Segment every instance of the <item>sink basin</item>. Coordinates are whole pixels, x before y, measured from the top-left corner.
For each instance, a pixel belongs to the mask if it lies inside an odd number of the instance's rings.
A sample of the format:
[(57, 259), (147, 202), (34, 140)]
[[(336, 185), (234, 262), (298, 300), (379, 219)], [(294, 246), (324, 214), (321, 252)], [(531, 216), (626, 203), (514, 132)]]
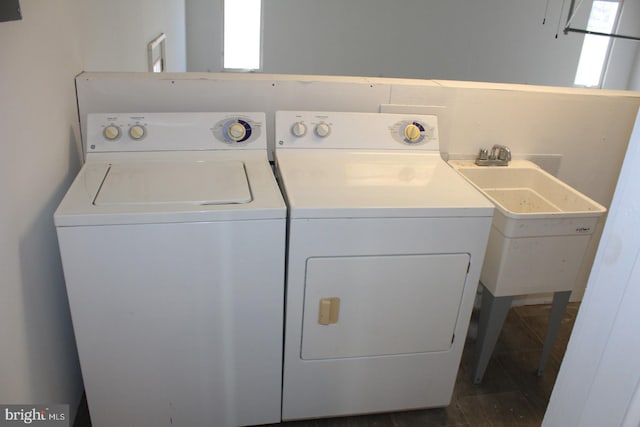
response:
[(604, 207), (546, 172), (530, 161), (514, 161), (508, 166), (477, 166), (471, 161), (450, 161), (451, 166), (494, 203), (496, 207), (480, 281), (494, 296), (519, 295), (572, 290), (589, 243), (599, 219), (606, 211)]

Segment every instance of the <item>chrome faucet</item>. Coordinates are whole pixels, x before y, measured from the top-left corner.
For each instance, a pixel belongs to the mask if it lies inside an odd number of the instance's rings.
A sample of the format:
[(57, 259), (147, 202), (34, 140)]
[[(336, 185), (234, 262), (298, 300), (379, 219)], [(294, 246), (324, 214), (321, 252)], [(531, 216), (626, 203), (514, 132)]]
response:
[(508, 165), (512, 158), (510, 149), (506, 146), (498, 144), (495, 144), (490, 151), (484, 148), (481, 149), (477, 158), (475, 162), (477, 166), (508, 166)]

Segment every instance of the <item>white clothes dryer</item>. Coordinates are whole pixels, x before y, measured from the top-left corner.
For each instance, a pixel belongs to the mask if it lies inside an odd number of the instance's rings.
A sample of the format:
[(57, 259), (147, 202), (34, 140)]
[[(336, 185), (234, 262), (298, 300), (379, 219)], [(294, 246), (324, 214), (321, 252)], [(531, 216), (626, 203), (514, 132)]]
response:
[(54, 215), (73, 323), (90, 414), (93, 427), (134, 426), (233, 426), (280, 422), (285, 233), (286, 208), (267, 159), (264, 113), (166, 113), (122, 114), (89, 114), (85, 142), (86, 161)]
[(289, 211), (283, 390), (283, 419), (288, 420), (445, 406), (450, 402), (466, 336), (494, 207), (440, 158), (437, 116), (364, 113), (280, 112), (276, 114), (276, 164)]

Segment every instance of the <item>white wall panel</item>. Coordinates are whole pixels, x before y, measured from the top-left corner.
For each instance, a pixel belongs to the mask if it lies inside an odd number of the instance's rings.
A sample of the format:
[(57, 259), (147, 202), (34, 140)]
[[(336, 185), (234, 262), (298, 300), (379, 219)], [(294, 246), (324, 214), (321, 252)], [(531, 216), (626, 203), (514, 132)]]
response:
[(624, 163), (607, 223), (590, 278), (584, 300), (581, 306), (548, 407), (542, 426), (569, 426), (638, 425), (640, 419), (637, 407), (637, 386), (640, 379), (640, 364), (637, 356), (640, 349), (640, 342), (637, 338), (637, 325), (640, 318), (638, 307), (640, 300), (640, 227), (638, 193), (640, 178), (639, 158), (640, 150), (640, 119), (639, 115)]
[[(424, 113), (424, 106), (442, 106), (441, 135), (441, 152), (460, 158), (473, 158), (480, 148), (498, 143), (510, 146), (515, 157), (522, 157), (554, 155), (553, 164), (559, 178), (606, 206), (610, 203), (640, 100), (640, 94), (631, 92), (592, 90), (468, 82), (379, 78), (248, 74), (207, 74), (193, 73), (160, 75), (120, 73), (84, 73), (77, 78), (79, 109), (83, 126), (88, 112), (220, 111), (266, 111), (269, 149), (274, 148), (274, 114), (278, 109), (376, 112), (383, 108), (397, 108)], [(602, 226), (600, 225), (575, 288), (574, 299), (581, 298)]]

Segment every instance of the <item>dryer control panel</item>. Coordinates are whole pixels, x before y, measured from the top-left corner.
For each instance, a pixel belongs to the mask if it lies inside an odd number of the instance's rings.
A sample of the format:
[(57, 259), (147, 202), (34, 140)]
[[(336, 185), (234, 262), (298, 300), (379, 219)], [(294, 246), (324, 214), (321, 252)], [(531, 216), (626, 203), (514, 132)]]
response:
[(255, 149), (266, 150), (266, 136), (264, 130), (265, 114), (256, 112), (244, 113), (112, 113), (89, 114), (87, 118), (87, 134), (85, 138), (85, 153), (112, 152), (220, 150), (237, 149)]
[(378, 113), (281, 111), (280, 111), (276, 115), (276, 149), (287, 148), (365, 149), (380, 150), (399, 150), (408, 149), (426, 151), (439, 151), (438, 126), (437, 115), (421, 115)]

